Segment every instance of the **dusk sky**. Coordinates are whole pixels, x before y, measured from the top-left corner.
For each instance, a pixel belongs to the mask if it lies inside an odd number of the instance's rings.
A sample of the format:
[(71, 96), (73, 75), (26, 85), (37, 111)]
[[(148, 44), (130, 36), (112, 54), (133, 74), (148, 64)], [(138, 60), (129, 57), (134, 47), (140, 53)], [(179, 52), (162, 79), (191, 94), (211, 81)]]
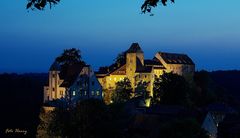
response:
[(49, 67), (56, 57), (62, 53), (64, 49), (75, 47), (81, 50), (83, 59), (96, 70), (99, 66), (110, 65), (113, 61), (117, 54), (127, 49), (134, 42), (138, 42), (144, 51), (145, 58), (152, 58), (157, 51), (180, 53), (186, 53), (192, 58), (196, 65), (197, 70), (205, 69), (210, 71), (215, 70), (221, 70), (240, 69), (240, 0), (233, 0), (229, 1), (223, 0), (176, 0), (175, 4), (169, 3), (167, 7), (159, 6), (153, 10), (154, 16), (149, 16), (149, 14), (141, 14), (140, 7), (144, 0), (61, 0), (61, 3), (57, 5), (50, 10), (48, 5), (44, 11), (30, 11), (25, 8), (27, 0), (0, 0), (0, 73), (7, 72), (25, 73), (30, 72), (47, 72)]

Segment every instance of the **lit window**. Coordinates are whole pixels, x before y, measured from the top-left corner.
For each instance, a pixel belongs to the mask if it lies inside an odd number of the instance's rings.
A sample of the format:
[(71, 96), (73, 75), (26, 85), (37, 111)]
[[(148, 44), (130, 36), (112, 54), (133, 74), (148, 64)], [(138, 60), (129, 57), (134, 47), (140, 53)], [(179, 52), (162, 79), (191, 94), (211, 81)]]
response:
[(116, 81), (116, 78), (114, 78), (114, 81)]
[(108, 79), (111, 81), (111, 78)]
[(86, 92), (85, 90), (84, 95), (87, 95), (87, 91)]
[(61, 89), (60, 94), (61, 95), (63, 95), (63, 91)]
[(99, 91), (96, 91), (96, 95), (99, 96), (100, 95)]
[(94, 95), (94, 91), (92, 91), (92, 95)]
[(73, 90), (73, 96), (77, 95), (76, 94), (75, 90), (74, 92)]

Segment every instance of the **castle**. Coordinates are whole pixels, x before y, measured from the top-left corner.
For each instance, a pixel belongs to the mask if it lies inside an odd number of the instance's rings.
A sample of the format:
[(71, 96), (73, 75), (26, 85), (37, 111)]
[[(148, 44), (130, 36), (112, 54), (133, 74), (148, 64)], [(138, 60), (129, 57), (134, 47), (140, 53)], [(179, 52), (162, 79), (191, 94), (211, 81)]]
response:
[(82, 65), (77, 63), (69, 66), (65, 72), (62, 72), (60, 67), (56, 61), (51, 66), (49, 70), (49, 77), (48, 82), (46, 86), (44, 86), (44, 103), (58, 99), (63, 99), (67, 96), (71, 101), (76, 103), (78, 100), (92, 98), (102, 99), (103, 93), (102, 91), (107, 89), (110, 90), (114, 90), (116, 86), (116, 82), (123, 80), (124, 78), (128, 78), (130, 80), (133, 91), (135, 87), (140, 81), (144, 81), (148, 82), (147, 92), (149, 91), (151, 97), (153, 94), (153, 85), (155, 78), (160, 76), (165, 72), (172, 72), (183, 76), (186, 78), (192, 78), (195, 70), (195, 65), (191, 59), (187, 55), (183, 54), (169, 53), (161, 52), (157, 52), (153, 58), (154, 59), (144, 59), (144, 54), (141, 48), (138, 43), (133, 43), (127, 51), (123, 52), (122, 59), (107, 67), (100, 68), (98, 72), (94, 72), (89, 65)]
[(60, 66), (57, 62), (54, 62), (51, 66), (49, 70), (49, 77), (48, 82), (44, 88), (44, 103), (55, 100), (60, 99), (66, 99), (66, 96), (74, 105), (78, 101), (82, 99), (87, 99), (91, 98), (102, 99), (102, 88), (95, 75), (94, 72), (89, 65), (83, 65), (80, 63), (76, 63), (72, 65), (69, 66), (66, 71), (62, 71), (61, 67)]
[(187, 55), (183, 54), (170, 53), (162, 52), (157, 52), (153, 58), (154, 59), (144, 59), (144, 53), (138, 43), (133, 43), (128, 50), (124, 52), (123, 58), (124, 59), (120, 61), (116, 63), (115, 63), (108, 67), (102, 68), (97, 72), (96, 71), (96, 75), (103, 89), (113, 89), (116, 87), (115, 83), (122, 80), (126, 77), (130, 80), (133, 90), (138, 83), (138, 82), (143, 81), (149, 82), (148, 85), (147, 89), (150, 93), (150, 96), (154, 95), (153, 94), (153, 85), (155, 78), (155, 77), (159, 77), (161, 75), (165, 72), (172, 72), (185, 77), (186, 78), (192, 78), (195, 70), (195, 65), (191, 59)]

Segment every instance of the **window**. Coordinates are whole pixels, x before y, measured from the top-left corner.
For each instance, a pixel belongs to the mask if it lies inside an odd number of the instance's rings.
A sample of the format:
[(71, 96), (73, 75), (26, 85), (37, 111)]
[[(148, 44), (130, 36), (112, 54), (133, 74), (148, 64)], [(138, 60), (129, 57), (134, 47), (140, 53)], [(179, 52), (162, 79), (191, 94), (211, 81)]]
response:
[(116, 81), (116, 78), (114, 78), (114, 81)]
[(75, 90), (74, 92), (73, 90), (73, 96), (77, 95), (76, 94)]
[(84, 95), (87, 95), (87, 91), (84, 91)]
[(145, 75), (145, 78), (147, 78), (147, 75)]
[(52, 88), (53, 91), (55, 91), (55, 88)]
[(94, 95), (94, 91), (92, 91), (92, 95)]
[(94, 81), (92, 81), (92, 85), (94, 85)]
[(55, 74), (52, 74), (52, 77), (55, 78)]
[(99, 96), (100, 95), (99, 91), (96, 91), (96, 95)]
[(111, 78), (108, 79), (111, 81)]
[(63, 95), (63, 91), (61, 89), (60, 94), (61, 95)]

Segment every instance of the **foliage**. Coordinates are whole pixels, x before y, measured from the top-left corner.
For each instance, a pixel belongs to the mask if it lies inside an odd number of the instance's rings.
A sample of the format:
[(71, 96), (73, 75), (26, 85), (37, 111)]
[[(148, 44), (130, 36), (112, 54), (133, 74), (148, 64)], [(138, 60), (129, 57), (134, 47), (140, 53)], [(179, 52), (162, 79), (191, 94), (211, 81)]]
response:
[[(127, 121), (129, 117), (124, 110), (124, 104), (112, 104), (108, 106), (105, 105), (104, 102), (96, 99), (88, 99), (79, 102), (76, 107), (71, 109), (63, 108), (58, 108), (49, 114), (48, 113), (42, 114), (45, 118), (43, 122), (39, 126), (38, 132), (43, 132), (38, 136), (49, 137), (81, 137), (86, 138), (91, 137), (89, 138), (102, 137), (123, 137), (123, 129), (126, 128)], [(39, 127), (44, 126), (46, 127)]]
[(212, 79), (207, 71), (199, 71), (201, 72), (196, 72), (194, 76), (194, 81), (196, 86), (195, 87), (195, 93), (194, 98), (193, 96), (196, 105), (198, 106), (202, 106), (207, 105), (211, 103), (213, 103), (217, 101), (217, 96), (215, 92), (217, 90), (219, 90)]
[(143, 99), (151, 98), (150, 97), (150, 93), (147, 89), (147, 88), (149, 84), (150, 83), (145, 81), (141, 81), (139, 82), (138, 82), (136, 87), (135, 90), (135, 95), (133, 96), (138, 97), (143, 97)]
[(81, 54), (80, 50), (79, 50), (75, 48), (70, 48), (72, 49), (65, 49), (63, 53), (59, 56), (56, 59), (57, 62), (61, 64), (60, 65), (66, 66), (71, 65), (75, 63), (79, 63), (79, 62), (83, 64), (85, 64), (84, 60), (83, 62), (82, 59)]
[(160, 78), (156, 77), (154, 81), (153, 88), (153, 98), (152, 96), (151, 104), (155, 105), (153, 104), (159, 104), (160, 103), (161, 95), (162, 97), (161, 88), (160, 84), (161, 86), (161, 82)]
[(52, 122), (53, 117), (53, 113), (51, 112), (45, 112), (44, 108), (43, 110), (42, 108), (39, 116), (40, 120), (40, 122), (37, 129), (37, 133), (36, 137), (42, 138), (40, 137), (50, 138), (51, 136), (49, 133), (49, 128), (51, 127), (49, 127), (51, 122)]
[(114, 103), (116, 102), (117, 103), (123, 103), (129, 100), (132, 96), (133, 91), (132, 89), (130, 80), (128, 78), (124, 78), (123, 80), (117, 82), (116, 85), (115, 91), (112, 98)]
[(147, 13), (151, 13), (151, 10), (152, 8), (157, 6), (159, 4), (157, 3), (162, 3), (164, 7), (165, 6), (166, 6), (168, 1), (170, 1), (174, 3), (174, 0), (145, 0), (145, 1), (141, 7), (142, 12), (144, 13), (149, 12)]
[(112, 103), (112, 99), (114, 91), (115, 90), (108, 89), (104, 89), (106, 90), (103, 90), (104, 95), (103, 98), (106, 105), (110, 105), (108, 104)]
[[(28, 0), (27, 6), (26, 7), (27, 9), (31, 8), (33, 11), (33, 9), (44, 10), (44, 9), (48, 3), (50, 7), (51, 10), (52, 5), (58, 4), (61, 1), (59, 0)], [(151, 9), (154, 7), (158, 6), (159, 2), (160, 3), (164, 6), (166, 6), (168, 1), (170, 1), (174, 3), (174, 0), (145, 0), (141, 7), (142, 12), (144, 13), (149, 12), (147, 13), (151, 13)]]
[(70, 115), (69, 111), (65, 108), (56, 108), (52, 113), (52, 119), (49, 125), (49, 134), (52, 136), (64, 137), (68, 136), (69, 133), (71, 133), (70, 126), (71, 121), (70, 119)]
[(195, 119), (175, 119), (177, 120), (170, 121), (166, 123), (162, 124), (158, 132), (158, 137), (171, 138), (209, 138), (206, 132), (206, 131), (203, 130), (199, 124)]
[(27, 9), (32, 8), (30, 9), (35, 9), (35, 8), (39, 10), (43, 10), (48, 3), (49, 5), (51, 10), (52, 5), (54, 5), (60, 2), (60, 0), (28, 0), (27, 6), (26, 7)]
[(115, 59), (115, 63), (123, 63), (126, 59), (126, 52), (121, 52), (123, 53), (118, 54), (116, 58)]
[(80, 101), (79, 103), (74, 110), (70, 112), (72, 112), (71, 121), (71, 128), (72, 134), (71, 132), (71, 137), (84, 137), (82, 138), (89, 137), (100, 137), (104, 135), (108, 129), (102, 129), (106, 127), (105, 125), (105, 121), (107, 121), (109, 117), (108, 111), (107, 108), (103, 102), (99, 100), (93, 99), (88, 99), (90, 100)]
[(159, 81), (157, 78), (154, 84), (154, 94), (155, 92), (153, 99), (154, 102), (159, 102), (159, 98), (161, 98), (160, 103), (164, 104), (175, 105), (179, 105), (190, 106), (191, 102), (190, 97), (190, 90), (189, 85), (184, 78), (184, 77), (178, 75), (171, 72), (172, 73), (164, 73), (164, 74), (160, 76)]
[(79, 50), (75, 48), (70, 48), (72, 49), (65, 49), (63, 53), (54, 60), (61, 66), (61, 73), (64, 74), (66, 73), (69, 66), (77, 63), (83, 65), (85, 65), (85, 63), (82, 59), (81, 57), (81, 53), (80, 50)]

